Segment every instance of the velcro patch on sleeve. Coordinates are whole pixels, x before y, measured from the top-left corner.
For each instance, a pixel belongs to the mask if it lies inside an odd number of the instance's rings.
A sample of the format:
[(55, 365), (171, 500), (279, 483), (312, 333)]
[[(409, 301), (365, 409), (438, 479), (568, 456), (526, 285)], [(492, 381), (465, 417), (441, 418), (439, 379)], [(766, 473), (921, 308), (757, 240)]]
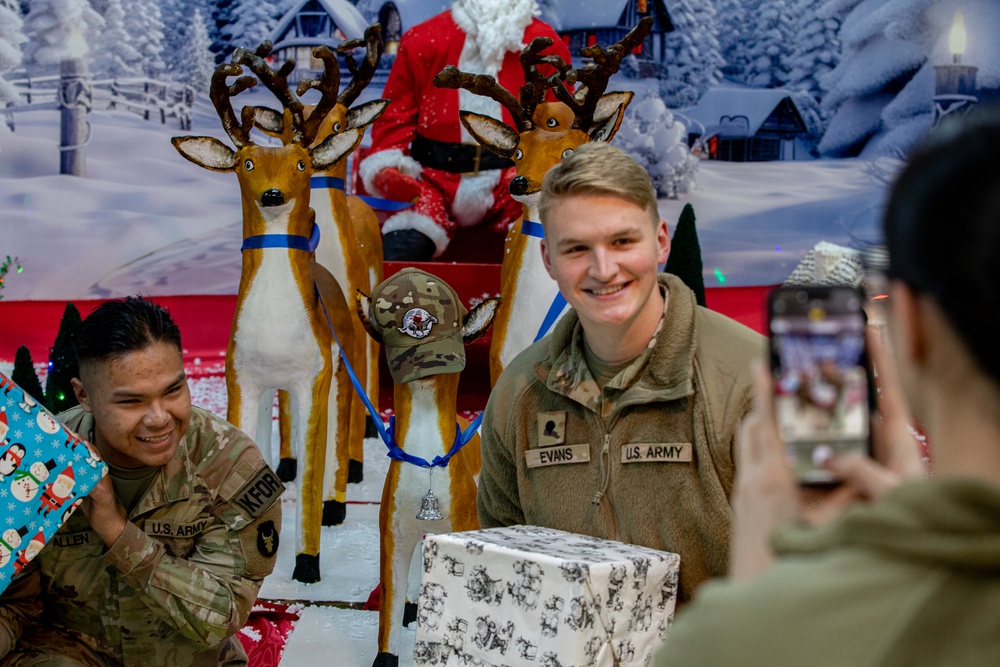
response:
[(269, 467), (265, 465), (247, 482), (238, 490), (231, 501), (250, 517), (256, 518), (262, 515), (273, 503), (279, 499), (285, 488), (283, 484)]

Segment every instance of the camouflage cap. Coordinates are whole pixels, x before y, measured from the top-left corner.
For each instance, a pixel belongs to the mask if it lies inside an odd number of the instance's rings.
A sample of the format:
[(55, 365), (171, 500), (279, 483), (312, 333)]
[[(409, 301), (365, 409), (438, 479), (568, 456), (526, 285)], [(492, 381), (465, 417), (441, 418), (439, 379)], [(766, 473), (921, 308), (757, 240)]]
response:
[(434, 375), (464, 370), (466, 360), (464, 343), (461, 331), (466, 310), (454, 290), (443, 280), (416, 268), (408, 267), (379, 284), (372, 292), (369, 319), (381, 334), (391, 375), (396, 383), (404, 383)]

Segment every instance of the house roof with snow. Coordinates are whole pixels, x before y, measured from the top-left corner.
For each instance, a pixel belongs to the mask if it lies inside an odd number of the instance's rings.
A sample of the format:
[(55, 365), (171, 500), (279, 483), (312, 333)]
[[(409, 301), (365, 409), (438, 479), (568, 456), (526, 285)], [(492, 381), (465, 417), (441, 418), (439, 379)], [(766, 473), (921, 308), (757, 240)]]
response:
[[(542, 7), (542, 18), (548, 22), (560, 33), (574, 31), (616, 27), (632, 27), (625, 16), (630, 4), (635, 4), (637, 0), (602, 0), (582, 3), (578, 0), (549, 0), (546, 7)], [(669, 24), (669, 17), (664, 0), (648, 0), (654, 7), (653, 14), (661, 14), (668, 20), (664, 21)], [(668, 31), (672, 29), (671, 25), (663, 27)]]
[(717, 87), (707, 90), (695, 107), (679, 110), (681, 114), (701, 124), (705, 129), (704, 134), (719, 134), (723, 135), (736, 134), (751, 136), (756, 135), (779, 108), (785, 106), (784, 110), (789, 111), (802, 132), (807, 131), (798, 108), (791, 93), (783, 89), (773, 89), (730, 87)]
[[(335, 46), (343, 39), (362, 38), (367, 25), (365, 19), (355, 6), (346, 0), (299, 0), (280, 19), (271, 36), (276, 49), (299, 45), (310, 46), (321, 44)], [(344, 35), (340, 38), (338, 32)]]

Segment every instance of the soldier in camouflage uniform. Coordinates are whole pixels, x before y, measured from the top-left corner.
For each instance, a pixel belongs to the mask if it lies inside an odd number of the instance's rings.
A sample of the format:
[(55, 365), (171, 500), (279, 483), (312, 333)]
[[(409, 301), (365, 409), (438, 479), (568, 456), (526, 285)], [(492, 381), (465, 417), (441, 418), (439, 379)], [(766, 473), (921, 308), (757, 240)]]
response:
[(482, 466), (478, 492), (478, 515), (483, 528), (520, 524), (539, 525), (678, 553), (681, 557), (679, 601), (686, 601), (700, 582), (726, 573), (731, 520), (729, 503), (734, 471), (733, 446), (737, 426), (751, 406), (750, 360), (764, 355), (764, 338), (728, 318), (696, 305), (694, 294), (677, 277), (656, 272), (670, 250), (666, 226), (657, 213), (655, 193), (646, 171), (620, 151), (604, 143), (589, 143), (548, 172), (543, 184), (540, 213), (546, 236), (542, 245), (544, 263), (572, 310), (558, 322), (552, 333), (518, 355), (504, 370), (489, 399), (481, 431)]
[(179, 332), (166, 311), (144, 299), (131, 297), (99, 306), (82, 324), (76, 342), (81, 377), (72, 381), (81, 405), (61, 415), (63, 422), (98, 448), (111, 470), (0, 599), (0, 666), (51, 665), (173, 667), (246, 664), (247, 658), (235, 634), (245, 623), (264, 577), (273, 570), (280, 530), (282, 485), (263, 460), (257, 446), (238, 429), (191, 404), (182, 361)]

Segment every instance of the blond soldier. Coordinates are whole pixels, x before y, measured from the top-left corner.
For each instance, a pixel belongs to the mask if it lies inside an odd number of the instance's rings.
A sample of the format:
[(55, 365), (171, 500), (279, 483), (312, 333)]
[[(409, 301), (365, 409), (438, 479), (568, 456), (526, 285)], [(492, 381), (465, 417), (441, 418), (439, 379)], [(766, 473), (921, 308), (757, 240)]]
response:
[(0, 599), (0, 665), (119, 666), (166, 667), (246, 665), (246, 656), (235, 634), (245, 622), (264, 577), (272, 571), (278, 546), (282, 485), (262, 459), (257, 446), (237, 428), (192, 405), (182, 361), (179, 331), (166, 310), (142, 298), (129, 298), (103, 304), (83, 321), (75, 342), (81, 376), (72, 381), (80, 406), (60, 415), (65, 424), (99, 448), (110, 472)]
[(668, 229), (657, 213), (655, 192), (647, 173), (627, 155), (606, 144), (597, 142), (585, 145), (548, 172), (543, 184), (540, 214), (545, 233), (542, 248), (545, 265), (572, 309), (550, 334), (517, 356), (502, 374), (490, 398), (482, 428), (482, 466), (478, 496), (479, 517), (483, 528), (519, 524), (538, 525), (675, 552), (681, 556), (679, 600), (684, 603), (703, 580), (726, 573), (731, 517), (729, 502), (734, 473), (733, 444), (737, 425), (750, 407), (750, 360), (761, 356), (764, 338), (728, 318), (697, 306), (693, 293), (677, 277), (656, 272), (669, 253)]

